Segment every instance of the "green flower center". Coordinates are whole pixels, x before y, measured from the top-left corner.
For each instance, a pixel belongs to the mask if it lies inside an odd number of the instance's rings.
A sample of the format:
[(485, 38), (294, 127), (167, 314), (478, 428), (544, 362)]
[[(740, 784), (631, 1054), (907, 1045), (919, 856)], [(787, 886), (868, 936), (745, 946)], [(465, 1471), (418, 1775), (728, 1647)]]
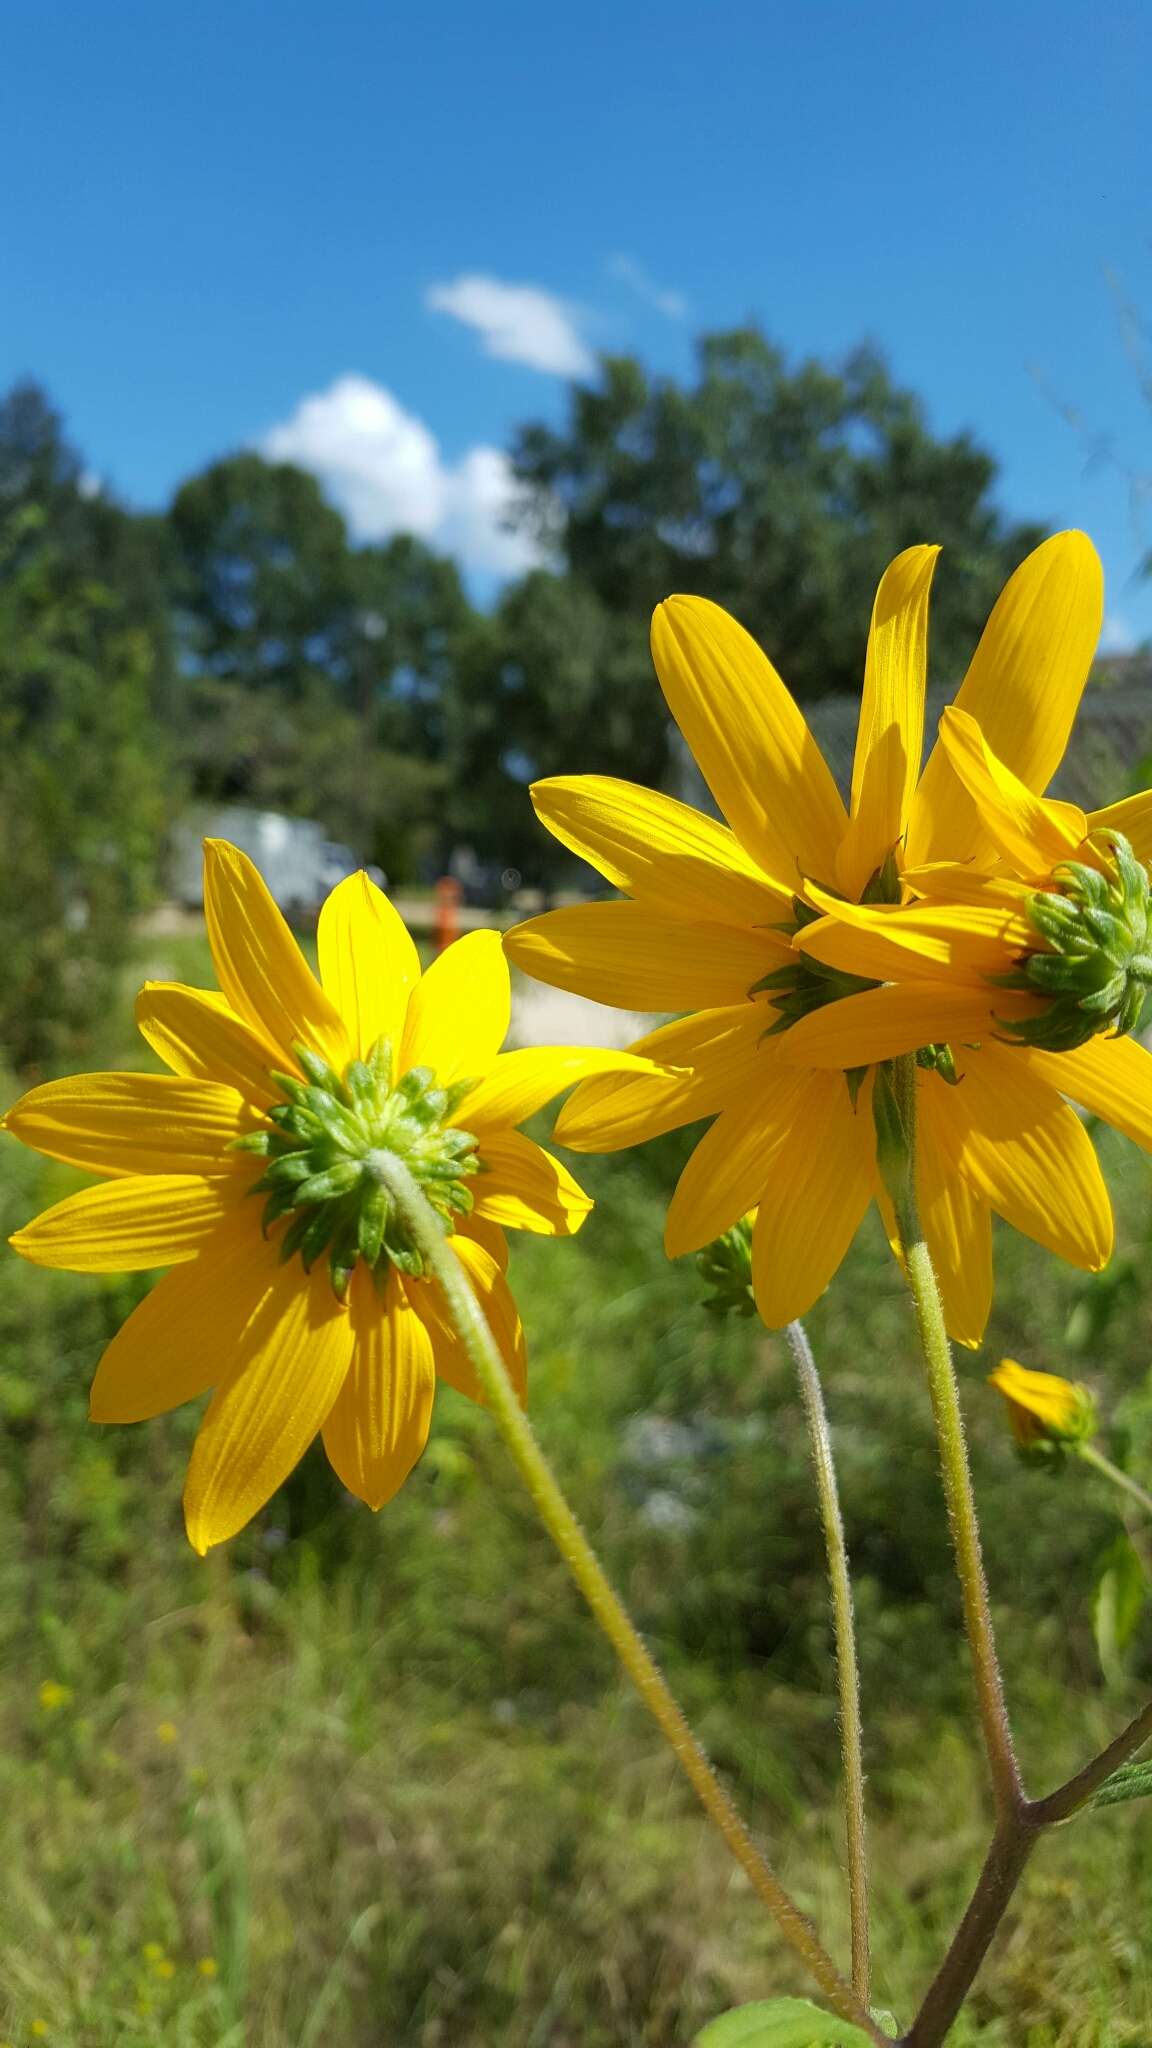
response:
[(1152, 978), (1152, 895), (1148, 871), (1136, 858), (1127, 839), (1119, 833), (1097, 835), (1107, 865), (1104, 870), (1076, 862), (1062, 864), (1052, 872), (1053, 889), (1035, 893), (1028, 901), (1028, 915), (1046, 950), (1027, 953), (1012, 974), (995, 978), (997, 985), (1024, 990), (1050, 998), (1041, 1016), (1003, 1024), (1002, 1028), (1024, 1042), (1054, 1052), (1072, 1051), (1100, 1033), (1124, 1034), (1136, 1028)]
[(277, 1073), (272, 1077), (285, 1100), (266, 1111), (271, 1128), (243, 1137), (236, 1148), (266, 1157), (268, 1164), (250, 1192), (266, 1195), (262, 1224), (265, 1234), (281, 1218), (292, 1216), (279, 1247), (282, 1261), (298, 1253), (307, 1271), (326, 1253), (334, 1291), (343, 1300), (358, 1257), (382, 1277), (391, 1265), (414, 1277), (424, 1273), (424, 1261), (390, 1199), (374, 1164), (383, 1152), (400, 1156), (450, 1231), (457, 1216), (470, 1213), (474, 1200), (466, 1182), (481, 1169), (474, 1136), (451, 1126), (450, 1117), (475, 1084), (468, 1078), (443, 1087), (429, 1068), (413, 1067), (394, 1084), (391, 1044), (380, 1039), (365, 1060), (352, 1060), (341, 1077), (325, 1060), (304, 1045), (293, 1047), (307, 1080)]
[[(766, 1039), (783, 1033), (802, 1018), (832, 1002), (879, 987), (878, 982), (851, 974), (825, 964), (806, 952), (796, 950), (787, 964), (767, 974), (749, 989), (749, 997), (765, 993), (778, 1014), (762, 1035)], [(794, 896), (793, 901), (794, 920), (774, 928), (789, 936), (820, 919), (823, 913)]]

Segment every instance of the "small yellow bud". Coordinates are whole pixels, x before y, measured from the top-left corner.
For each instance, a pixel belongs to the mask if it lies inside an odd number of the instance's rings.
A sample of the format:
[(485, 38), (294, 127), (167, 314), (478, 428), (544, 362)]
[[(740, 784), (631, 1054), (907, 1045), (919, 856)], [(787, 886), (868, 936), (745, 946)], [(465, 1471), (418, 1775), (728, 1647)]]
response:
[(214, 1979), (218, 1976), (218, 1965), (214, 1957), (206, 1956), (199, 1959), (196, 1965), (197, 1972), (202, 1977), (209, 1980)]
[(154, 1963), (154, 1971), (156, 1976), (163, 1981), (169, 1981), (175, 1976), (176, 1965), (169, 1957), (162, 1957)]
[(179, 1740), (179, 1731), (177, 1725), (170, 1720), (163, 1720), (156, 1726), (155, 1733), (158, 1740), (165, 1746), (171, 1746)]
[(144, 1944), (141, 1952), (145, 1961), (153, 1964), (159, 1962), (165, 1953), (163, 1945), (154, 1940)]
[(48, 2022), (42, 2018), (34, 2018), (30, 2024), (30, 2033), (37, 2038), (46, 2038), (49, 2032)]
[(1063, 1444), (1079, 1442), (1095, 1433), (1096, 1425), (1095, 1405), (1088, 1389), (1056, 1374), (1030, 1370), (1011, 1359), (1004, 1359), (988, 1380), (1006, 1400), (1012, 1430), (1018, 1446), (1024, 1451), (1043, 1444)]
[(68, 1686), (48, 1678), (40, 1684), (38, 1694), (40, 1708), (46, 1713), (54, 1713), (70, 1704), (73, 1697), (72, 1689)]

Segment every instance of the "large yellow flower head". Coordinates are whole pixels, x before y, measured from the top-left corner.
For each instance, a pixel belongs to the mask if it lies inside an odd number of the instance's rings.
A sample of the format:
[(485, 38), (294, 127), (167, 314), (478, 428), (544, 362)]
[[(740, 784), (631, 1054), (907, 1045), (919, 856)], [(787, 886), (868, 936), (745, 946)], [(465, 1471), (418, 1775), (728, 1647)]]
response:
[(104, 1177), (38, 1217), (11, 1240), (29, 1261), (88, 1273), (174, 1267), (135, 1310), (103, 1355), (91, 1392), (94, 1421), (143, 1421), (215, 1388), (194, 1448), (184, 1500), (189, 1538), (201, 1553), (235, 1533), (264, 1504), (321, 1430), (329, 1461), (348, 1488), (376, 1509), (394, 1494), (424, 1450), (436, 1378), (478, 1399), (477, 1377), (416, 1252), (372, 1171), (380, 1147), (401, 1158), (438, 1211), (523, 1397), (524, 1335), (506, 1278), (506, 1226), (561, 1236), (578, 1230), (592, 1204), (565, 1167), (514, 1128), (575, 1079), (640, 1063), (627, 1054), (564, 1047), (500, 1052), (510, 1019), (510, 982), (498, 935), (484, 931), (461, 938), (422, 976), (415, 945), (389, 900), (361, 873), (340, 884), (320, 911), (316, 979), (253, 864), (230, 844), (206, 842), (204, 907), (221, 994), (173, 984), (148, 983), (137, 1000), (138, 1026), (171, 1074), (94, 1074), (49, 1083), (30, 1092), (7, 1114), (6, 1129), (33, 1149)]
[[(1018, 877), (1012, 899), (995, 903), (996, 945), (971, 929), (972, 909), (952, 913), (955, 929), (916, 946), (927, 912), (900, 902), (935, 872), (980, 869), (979, 890), (1003, 867), (1001, 844), (953, 759), (952, 736), (976, 725), (1020, 784), (1042, 793), (1061, 758), (1098, 639), (1104, 599), (1099, 561), (1085, 535), (1067, 532), (1044, 543), (1016, 571), (997, 602), (954, 704), (954, 723), (921, 772), (929, 593), (937, 549), (909, 548), (882, 578), (873, 612), (849, 806), (847, 810), (801, 713), (765, 655), (729, 615), (704, 600), (675, 596), (655, 612), (652, 651), (665, 698), (727, 823), (648, 790), (598, 776), (546, 781), (532, 792), (542, 822), (622, 890), (629, 900), (553, 912), (507, 935), (511, 958), (539, 978), (624, 1007), (692, 1013), (644, 1038), (635, 1050), (691, 1071), (689, 1079), (616, 1077), (585, 1083), (564, 1109), (556, 1134), (574, 1149), (614, 1149), (710, 1114), (716, 1119), (684, 1170), (669, 1211), (665, 1243), (673, 1256), (702, 1247), (754, 1207), (753, 1280), (759, 1313), (772, 1326), (804, 1313), (832, 1277), (874, 1195), (884, 1208), (870, 1101), (876, 1063), (906, 1051), (918, 1054), (918, 1200), (953, 1336), (978, 1343), (992, 1299), (992, 1212), (1084, 1268), (1099, 1270), (1112, 1250), (1112, 1212), (1090, 1141), (1062, 1094), (1074, 1094), (1146, 1144), (1152, 1143), (1152, 1077), (1140, 1047), (1099, 1041), (1068, 1055), (1003, 1042), (1008, 1024), (1035, 1019), (1046, 1000), (1032, 985), (990, 988), (987, 972), (1016, 964), (1003, 935), (1036, 944)], [(910, 986), (885, 987), (899, 975), (933, 977), (930, 1002)], [(1084, 824), (1136, 830), (1108, 812)]]

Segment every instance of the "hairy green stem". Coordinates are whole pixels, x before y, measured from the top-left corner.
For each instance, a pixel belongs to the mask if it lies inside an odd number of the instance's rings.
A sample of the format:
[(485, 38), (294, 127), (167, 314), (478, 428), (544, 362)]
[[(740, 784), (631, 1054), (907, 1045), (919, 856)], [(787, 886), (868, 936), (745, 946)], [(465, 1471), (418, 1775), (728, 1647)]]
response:
[(1087, 1440), (1076, 1443), (1072, 1448), (1081, 1459), (1093, 1467), (1120, 1489), (1136, 1500), (1145, 1512), (1152, 1515), (1152, 1496), (1125, 1472), (1118, 1467)]
[(1108, 1778), (1152, 1739), (1152, 1702), (1149, 1702), (1105, 1749), (1062, 1786), (1039, 1800), (1028, 1802), (1027, 1817), (1035, 1826), (1053, 1825), (1068, 1819), (1081, 1809)]
[(907, 1151), (907, 1169), (899, 1186), (893, 1187), (898, 1238), (918, 1326), (938, 1440), (941, 1470), (963, 1603), (965, 1625), (973, 1663), (981, 1722), (998, 1817), (1020, 1813), (1024, 1795), (1012, 1737), (997, 1653), (959, 1395), (938, 1285), (920, 1223), (915, 1193), (916, 1087), (914, 1058), (909, 1056), (893, 1062), (894, 1082)]
[(708, 1815), (791, 1947), (803, 1960), (836, 2013), (862, 2029), (872, 2041), (882, 2045), (887, 2039), (830, 1958), (812, 1927), (761, 1854), (690, 1729), (663, 1676), (613, 1588), (561, 1489), (522, 1409), (495, 1340), (461, 1264), (452, 1251), (441, 1220), (428, 1203), (405, 1163), (390, 1151), (373, 1155), (373, 1168), (443, 1292), (451, 1318), (468, 1353), (497, 1424), (536, 1509), (602, 1629)]
[(835, 1639), (840, 1728), (843, 1762), (851, 1940), (852, 1985), (862, 2005), (868, 2005), (870, 1982), (869, 1900), (862, 1718), (850, 1571), (834, 1461), (832, 1441), (820, 1378), (803, 1324), (794, 1320), (785, 1331), (796, 1369), (810, 1440), (824, 1536)]

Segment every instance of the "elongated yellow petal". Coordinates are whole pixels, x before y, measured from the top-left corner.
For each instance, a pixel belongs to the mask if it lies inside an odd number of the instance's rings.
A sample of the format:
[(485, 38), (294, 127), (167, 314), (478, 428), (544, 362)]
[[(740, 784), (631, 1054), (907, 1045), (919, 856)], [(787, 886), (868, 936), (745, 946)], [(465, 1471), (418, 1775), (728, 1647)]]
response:
[[(525, 1335), (515, 1301), (501, 1268), (479, 1244), (457, 1232), (450, 1240), (494, 1335), (522, 1405), (527, 1402)], [(431, 1337), (437, 1374), (455, 1390), (484, 1406), (486, 1399), (471, 1361), (448, 1314), (442, 1294), (435, 1282), (406, 1282), (413, 1307), (425, 1323)]]
[[(1099, 637), (1103, 613), (1103, 578), (1097, 553), (1084, 533), (1066, 532), (1047, 540), (1016, 570), (996, 604), (956, 700), (956, 707), (975, 718), (996, 756), (1033, 791), (1042, 795), (1062, 757)], [(971, 798), (958, 780), (941, 745), (933, 750), (913, 803), (907, 846), (908, 863), (991, 854), (995, 844), (982, 828)]]
[(1152, 1150), (1152, 1053), (1131, 1037), (1097, 1037), (1068, 1053), (1053, 1053), (1030, 1047), (1021, 1049), (1021, 1056), (1031, 1073), (1099, 1117), (1146, 1150)]
[(554, 1133), (557, 1142), (580, 1152), (610, 1152), (644, 1141), (714, 1112), (745, 1089), (753, 1089), (770, 1065), (780, 1041), (762, 1042), (770, 1013), (763, 1006), (746, 1003), (738, 1007), (702, 1011), (659, 1028), (634, 1046), (663, 1065), (684, 1070), (675, 1076), (618, 1074), (583, 1082), (559, 1113)]
[(149, 1045), (173, 1072), (187, 1077), (211, 1081), (236, 1089), (246, 1100), (261, 1107), (281, 1097), (268, 1076), (272, 1070), (299, 1072), (295, 1060), (277, 1050), (233, 1012), (225, 997), (213, 991), (202, 990), (175, 983), (147, 982), (135, 1000), (136, 1024)]
[(922, 758), (930, 589), (939, 547), (917, 546), (903, 551), (886, 570), (877, 592), (872, 617), (852, 781), (852, 817), (837, 857), (837, 880), (846, 894), (856, 898), (902, 838)]
[(1147, 866), (1152, 860), (1152, 791), (1144, 791), (1089, 814), (1088, 822), (1089, 830), (1109, 830), (1122, 833), (1129, 840), (1138, 859)]
[(243, 1175), (207, 1179), (182, 1175), (120, 1177), (83, 1190), (48, 1209), (8, 1240), (14, 1249), (33, 1265), (74, 1271), (111, 1273), (147, 1270), (193, 1259), (224, 1219), (246, 1195)]
[(796, 934), (796, 946), (821, 961), (862, 976), (879, 980), (952, 980), (983, 987), (989, 976), (1010, 971), (1015, 953), (1035, 945), (1035, 935), (1025, 917), (1000, 905), (955, 905), (921, 901), (905, 906), (880, 904), (864, 905), (841, 902), (811, 884), (807, 893), (827, 915)]
[(341, 1073), (353, 1054), (350, 1038), (341, 1017), (311, 971), (255, 865), (240, 850), (221, 840), (205, 841), (204, 913), (215, 967), (223, 992), (234, 1010), (287, 1059), (298, 1041), (325, 1056)]
[(809, 1077), (795, 1070), (772, 1069), (753, 1099), (738, 1099), (720, 1113), (689, 1158), (673, 1194), (665, 1225), (665, 1249), (671, 1258), (698, 1250), (724, 1232), (760, 1201), (765, 1184), (775, 1170), (775, 1159), (786, 1134), (801, 1111)]
[(23, 1143), (48, 1156), (108, 1177), (133, 1174), (219, 1175), (236, 1172), (241, 1160), (228, 1149), (234, 1138), (255, 1127), (259, 1120), (233, 1089), (208, 1082), (167, 1076), (107, 1073), (76, 1076), (43, 1084), (20, 1099), (4, 1118), (4, 1126)]
[(1075, 805), (1042, 799), (995, 756), (976, 720), (956, 707), (948, 707), (940, 720), (940, 738), (952, 767), (975, 804), (982, 827), (993, 840), (999, 853), (1024, 877), (1044, 878), (1054, 866), (1077, 855), (1088, 827), (1084, 812)]
[[(350, 1313), (334, 1296), (326, 1264), (321, 1260), (308, 1276), (294, 1258), (270, 1273), (239, 1336), (231, 1336), (223, 1363), (226, 1367), (195, 1442), (184, 1494), (185, 1519), (190, 1541), (200, 1554), (234, 1534), (258, 1512), (299, 1461), (328, 1418), (351, 1364), (354, 1339)], [(204, 1317), (205, 1342), (214, 1342), (213, 1318)]]
[(413, 991), (408, 1007), (399, 1068), (401, 1074), (418, 1065), (429, 1067), (441, 1082), (486, 1075), (507, 1035), (510, 1018), (510, 979), (499, 933), (478, 930), (453, 942), (433, 963)]
[(346, 1488), (376, 1511), (395, 1495), (424, 1451), (429, 1433), (435, 1387), (432, 1341), (395, 1270), (389, 1274), (382, 1299), (366, 1266), (357, 1265), (349, 1287), (348, 1307), (353, 1343), (351, 1365), (323, 1426), (323, 1443), (330, 1463)]
[(770, 880), (727, 827), (698, 810), (656, 791), (607, 776), (551, 778), (534, 784), (530, 793), (538, 817), (561, 843), (584, 858), (617, 887), (656, 910), (688, 920), (757, 925), (790, 916), (791, 891)]
[(236, 1346), (278, 1267), (276, 1249), (260, 1235), (258, 1202), (222, 1222), (193, 1259), (164, 1276), (127, 1319), (102, 1356), (90, 1394), (90, 1415), (95, 1423), (128, 1423), (150, 1419), (201, 1395), (224, 1378), (231, 1367)]
[(480, 1147), (481, 1172), (470, 1184), (475, 1196), (475, 1217), (508, 1228), (519, 1228), (546, 1235), (572, 1235), (581, 1227), (593, 1205), (567, 1168), (527, 1137), (511, 1130), (493, 1130), (484, 1134)]
[(652, 621), (652, 652), (665, 698), (722, 812), (751, 857), (785, 890), (795, 890), (802, 875), (830, 877), (848, 819), (832, 776), (799, 708), (757, 643), (723, 609), (701, 598), (675, 595), (657, 608)]
[(618, 1007), (657, 1011), (681, 1011), (734, 1004), (746, 999), (750, 986), (791, 958), (788, 943), (778, 934), (710, 924), (689, 924), (630, 902), (583, 905), (555, 911), (522, 924), (506, 935), (504, 948), (515, 965), (536, 979)]
[(982, 869), (971, 863), (939, 861), (904, 870), (901, 879), (912, 895), (955, 904), (967, 903), (987, 907), (998, 905), (1018, 913), (1022, 912), (1034, 887), (1000, 867), (990, 871)]
[(980, 1344), (991, 1308), (993, 1287), (992, 1231), (990, 1211), (958, 1173), (950, 1148), (948, 1127), (933, 1116), (937, 1097), (947, 1085), (936, 1073), (924, 1071), (918, 1075), (919, 1131), (917, 1141), (917, 1181), (921, 1220), (940, 1288), (948, 1331), (954, 1340), (970, 1348)]
[(768, 1327), (780, 1327), (807, 1312), (831, 1280), (848, 1249), (871, 1200), (876, 1178), (875, 1144), (871, 1108), (871, 1080), (866, 1080), (853, 1107), (844, 1076), (815, 1073), (803, 1077), (803, 1089), (794, 1115), (781, 1132), (761, 1195), (752, 1240), (753, 1289), (758, 1310)]
[(321, 983), (345, 1023), (356, 1053), (363, 1058), (381, 1037), (399, 1048), (410, 995), (421, 977), (418, 951), (402, 919), (383, 892), (361, 871), (343, 880), (326, 899), (318, 920), (317, 944)]
[(784, 1063), (843, 1069), (879, 1062), (939, 1042), (964, 1042), (1002, 1035), (1004, 1022), (1041, 1013), (1043, 1001), (1024, 992), (982, 989), (948, 982), (910, 981), (883, 986), (830, 1004), (798, 1020), (778, 1041), (780, 1058)]
[(957, 1061), (962, 1077), (957, 1087), (942, 1087), (932, 1096), (932, 1115), (941, 1145), (975, 1194), (1016, 1228), (1070, 1263), (1094, 1272), (1101, 1269), (1112, 1252), (1113, 1226), (1109, 1199), (1090, 1140), (1074, 1112), (1034, 1073), (1020, 1051), (987, 1043), (977, 1053), (958, 1048)]
[(556, 1046), (519, 1049), (499, 1055), (485, 1076), (459, 1106), (452, 1119), (457, 1126), (480, 1134), (491, 1128), (512, 1127), (525, 1121), (561, 1092), (592, 1075), (641, 1076), (666, 1079), (665, 1069), (641, 1054), (597, 1048)]

